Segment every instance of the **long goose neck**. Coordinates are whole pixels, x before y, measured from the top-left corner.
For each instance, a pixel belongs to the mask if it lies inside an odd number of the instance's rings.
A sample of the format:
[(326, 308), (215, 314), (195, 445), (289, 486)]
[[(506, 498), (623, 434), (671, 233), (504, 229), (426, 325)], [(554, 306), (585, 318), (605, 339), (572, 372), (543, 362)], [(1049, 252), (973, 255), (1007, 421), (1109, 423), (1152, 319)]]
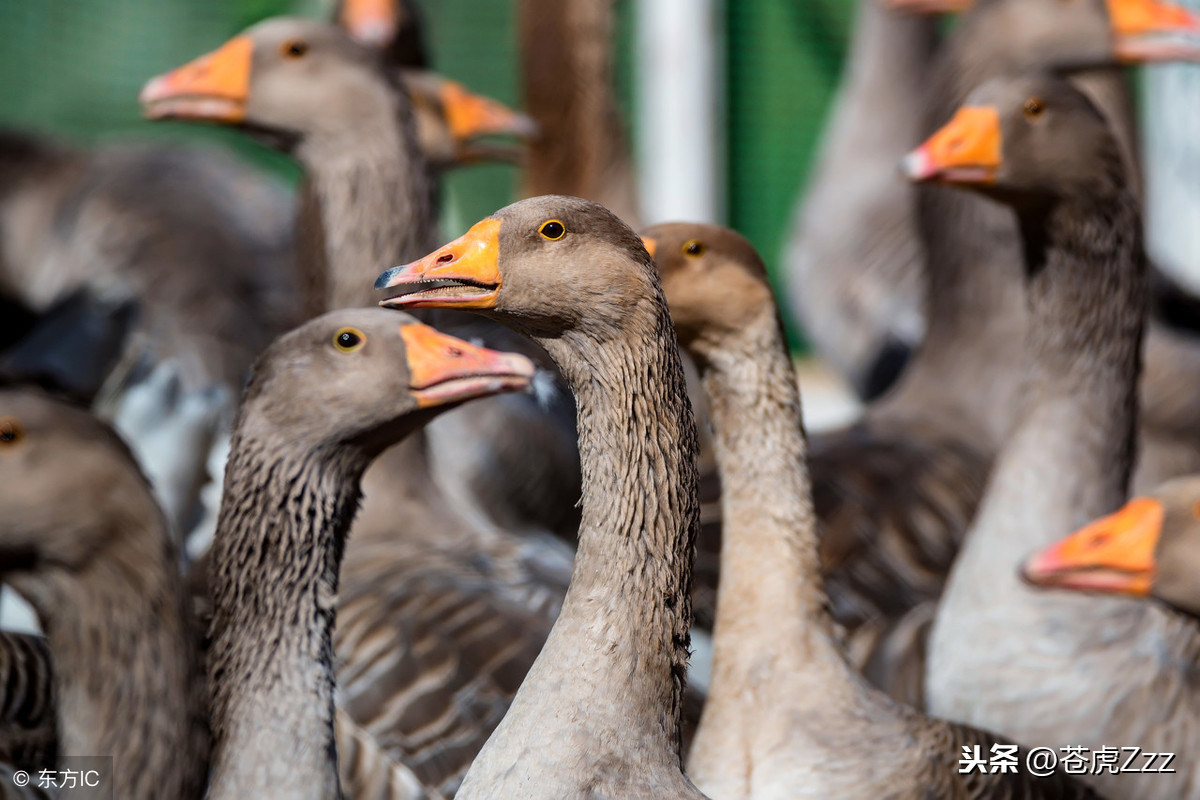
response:
[[(872, 105), (877, 119), (909, 120), (918, 114), (924, 78), (937, 43), (938, 20), (932, 15), (895, 13), (876, 1), (862, 0), (858, 8), (848, 62), (846, 101)], [(860, 133), (890, 138), (891, 125), (875, 125)]]
[(714, 647), (718, 662), (758, 648), (764, 640), (784, 646), (827, 632), (810, 482), (806, 461), (806, 442), (801, 422), (800, 394), (775, 310), (771, 306), (735, 334), (722, 336), (715, 347), (695, 348), (712, 419), (717, 463), (722, 483), (721, 501), (723, 529)]
[(160, 797), (200, 798), (203, 794), (209, 756), (207, 695), (195, 631), (178, 571), (178, 560), (160, 512), (147, 495), (145, 507), (127, 506), (128, 518), (119, 522), (120, 532), (110, 534), (102, 549), (92, 554), (81, 572), (55, 574), (28, 593), (16, 579), (13, 586), (32, 601), (45, 631), (55, 660), (54, 675), (62, 755), (112, 755), (114, 759), (113, 791), (117, 797), (150, 799)]
[[(1006, 538), (1005, 549), (1019, 555), (1119, 506), (1125, 500), (1134, 452), (1140, 348), (1145, 312), (1145, 280), (1138, 209), (1133, 194), (1122, 190), (1114, 197), (1097, 195), (1059, 204), (1041, 221), (1021, 220), (1028, 275), (1026, 284), (1031, 320), (1026, 342), (1026, 365), (1022, 405), (1010, 442), (998, 463), (978, 525), (983, 528), (994, 515), (1017, 514), (1030, 522)], [(1023, 499), (1006, 499), (1009, 490)]]
[(694, 544), (699, 522), (696, 428), (666, 302), (659, 296), (642, 301), (626, 315), (624, 331), (603, 341), (573, 336), (540, 340), (575, 391), (583, 487), (579, 541), (572, 580), (556, 628), (539, 661), (547, 660), (566, 672), (568, 685), (580, 674), (591, 674), (594, 707), (600, 717), (609, 710), (622, 735), (661, 740), (678, 759), (680, 702), (689, 647), (691, 582)]
[[(436, 222), (435, 180), (427, 163), (418, 150), (411, 113), (393, 91), (380, 91), (377, 105), (354, 119), (353, 128), (337, 128), (304, 141), (296, 152), (308, 172), (300, 206), (299, 236), (324, 249), (322, 253), (311, 252), (301, 257), (314, 263), (304, 264), (305, 282), (325, 292), (325, 309), (374, 305), (373, 282), (382, 265), (396, 265), (415, 260), (439, 246)], [(303, 233), (304, 226), (320, 225), (320, 234)], [(320, 263), (313, 259), (324, 259), (324, 280), (319, 280)]]
[(225, 481), (225, 497), (213, 546), (212, 577), (214, 611), (209, 670), (213, 699), (214, 765), (210, 797), (339, 798), (334, 737), (332, 631), (339, 569), (345, 537), (356, 508), (365, 461), (351, 452), (298, 451), (293, 443), (264, 441), (240, 432), (235, 435)]

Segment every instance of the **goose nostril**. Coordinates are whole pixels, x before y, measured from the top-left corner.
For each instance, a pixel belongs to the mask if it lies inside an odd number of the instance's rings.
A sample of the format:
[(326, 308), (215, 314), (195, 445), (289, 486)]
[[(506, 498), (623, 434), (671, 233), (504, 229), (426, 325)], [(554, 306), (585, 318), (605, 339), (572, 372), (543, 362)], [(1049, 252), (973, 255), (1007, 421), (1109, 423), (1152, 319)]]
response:
[(452, 347), (448, 349), (449, 356), (456, 358), (463, 356), (463, 351), (458, 348)]
[(451, 253), (446, 253), (437, 258), (437, 263), (448, 263), (454, 260), (454, 255)]

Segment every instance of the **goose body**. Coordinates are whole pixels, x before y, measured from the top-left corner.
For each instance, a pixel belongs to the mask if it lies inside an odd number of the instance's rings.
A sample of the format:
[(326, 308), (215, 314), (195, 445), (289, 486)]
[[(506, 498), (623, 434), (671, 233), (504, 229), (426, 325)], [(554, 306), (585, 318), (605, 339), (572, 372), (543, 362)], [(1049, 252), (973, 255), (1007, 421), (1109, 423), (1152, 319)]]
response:
[(700, 367), (712, 416), (723, 491), (724, 538), (714, 642), (713, 678), (703, 716), (688, 761), (688, 773), (711, 798), (842, 798), (1093, 797), (1093, 793), (1062, 775), (1037, 781), (1024, 774), (961, 774), (959, 760), (964, 747), (980, 746), (985, 753), (1004, 741), (989, 734), (920, 715), (868, 685), (847, 661), (837, 643), (820, 576), (817, 525), (808, 473), (797, 385), (763, 263), (749, 242), (730, 230), (708, 225), (673, 223), (653, 227), (644, 234), (663, 276), (664, 290), (683, 346)]

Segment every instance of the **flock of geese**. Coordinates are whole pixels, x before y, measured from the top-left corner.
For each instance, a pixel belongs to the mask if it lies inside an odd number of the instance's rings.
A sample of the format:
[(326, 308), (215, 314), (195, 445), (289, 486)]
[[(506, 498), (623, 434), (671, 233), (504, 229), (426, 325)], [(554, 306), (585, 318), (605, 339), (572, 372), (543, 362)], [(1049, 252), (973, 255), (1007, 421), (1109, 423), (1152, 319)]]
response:
[[(70, 755), (112, 755), (112, 798), (802, 798), (848, 800), (955, 798), (1200, 798), (1200, 476), (1200, 322), (1194, 301), (1155, 270), (1143, 251), (1136, 133), (1122, 64), (1200, 59), (1200, 17), (1158, 0), (862, 0), (846, 76), (788, 253), (790, 293), (816, 348), (870, 400), (859, 422), (809, 437), (774, 291), (755, 247), (729, 228), (677, 221), (634, 231), (633, 179), (611, 92), (611, 2), (523, 0), (521, 32), (530, 120), (429, 71), (419, 10), (408, 0), (341, 0), (329, 21), (271, 18), (143, 87), (144, 116), (233, 126), (297, 159), (306, 175), (297, 197), (210, 151), (163, 145), (74, 150), (16, 131), (0, 138), (0, 578), (32, 606), (44, 635), (0, 632), (0, 797), (58, 797), (35, 778)], [(529, 194), (439, 247), (439, 176), (475, 162), (526, 160)], [(1031, 748), (1116, 748), (1171, 755), (1170, 772), (1026, 767)], [(1015, 753), (1016, 769), (964, 769), (970, 753)], [(699, 643), (712, 652), (709, 672), (688, 667)]]

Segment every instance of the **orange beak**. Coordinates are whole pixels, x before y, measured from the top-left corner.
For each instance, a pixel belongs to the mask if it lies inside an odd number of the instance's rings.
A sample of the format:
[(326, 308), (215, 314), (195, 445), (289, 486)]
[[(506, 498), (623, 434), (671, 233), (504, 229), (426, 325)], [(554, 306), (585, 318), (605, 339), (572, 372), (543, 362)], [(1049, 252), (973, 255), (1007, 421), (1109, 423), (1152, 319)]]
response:
[(648, 254), (654, 259), (657, 248), (657, 241), (650, 237), (642, 236), (641, 238), (644, 246)]
[(375, 284), (377, 290), (394, 290), (379, 305), (390, 308), (445, 307), (468, 308), (494, 308), (502, 281), (499, 266), (499, 235), (501, 224), (499, 220), (489, 218), (477, 223), (461, 237), (416, 262), (390, 269), (380, 275)]
[(421, 407), (432, 407), (488, 395), (527, 388), (535, 373), (535, 365), (527, 358), (518, 354), (500, 352), (476, 346), (439, 332), (428, 326), (418, 323), (404, 325), (399, 329), (406, 346), (406, 359), (410, 375), (410, 391)]
[(1161, 502), (1150, 498), (1134, 498), (1118, 511), (1091, 523), (1065, 539), (1030, 556), (1022, 568), (1023, 577), (1034, 585), (1085, 591), (1146, 596), (1150, 594), (1156, 572), (1155, 552), (1161, 534), (1164, 512)]
[(1113, 34), (1115, 55), (1122, 61), (1132, 63), (1163, 61), (1200, 61), (1200, 19), (1184, 7), (1155, 0), (1106, 0)]
[(354, 39), (366, 45), (377, 48), (383, 48), (391, 43), (400, 27), (400, 13), (396, 0), (344, 0), (339, 23)]
[(973, 0), (884, 0), (884, 6), (891, 11), (919, 15), (935, 15), (956, 14), (964, 12), (973, 5)]
[(477, 137), (491, 135), (511, 135), (530, 140), (538, 134), (538, 128), (532, 119), (511, 109), (495, 100), (472, 93), (459, 83), (445, 79), (440, 85), (439, 93), (447, 118), (448, 125), (456, 143), (462, 144)]
[(235, 37), (218, 49), (177, 69), (152, 79), (142, 89), (139, 98), (145, 116), (150, 119), (200, 119), (228, 123), (236, 123), (244, 120), (254, 46), (251, 39), (243, 35)]
[(914, 182), (934, 181), (948, 183), (991, 183), (1001, 162), (1002, 139), (999, 115), (995, 108), (983, 106), (963, 106), (946, 125), (935, 133), (922, 145), (907, 155), (900, 166), (903, 173)]

